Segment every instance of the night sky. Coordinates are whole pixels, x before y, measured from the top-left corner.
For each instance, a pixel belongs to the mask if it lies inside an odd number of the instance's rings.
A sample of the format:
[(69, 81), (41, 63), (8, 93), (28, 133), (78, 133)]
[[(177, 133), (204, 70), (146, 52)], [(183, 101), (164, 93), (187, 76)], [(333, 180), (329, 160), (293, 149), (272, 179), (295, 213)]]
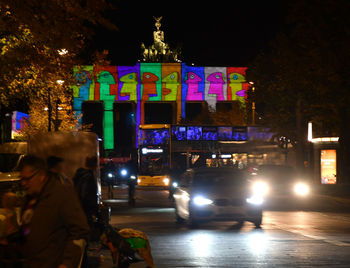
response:
[(257, 54), (260, 50), (266, 48), (277, 32), (283, 29), (286, 1), (253, 1), (249, 0), (241, 1), (225, 1), (219, 0), (210, 2), (200, 1), (118, 1), (116, 10), (107, 13), (107, 17), (113, 21), (119, 28), (119, 32), (113, 32), (100, 28), (94, 39), (94, 45), (98, 50), (109, 49), (111, 65), (133, 65), (137, 62), (142, 41), (147, 46), (153, 44), (153, 33), (155, 29), (153, 16), (163, 16), (161, 29), (165, 34), (165, 41), (170, 47), (181, 46), (183, 53), (183, 62), (200, 66), (246, 66)]

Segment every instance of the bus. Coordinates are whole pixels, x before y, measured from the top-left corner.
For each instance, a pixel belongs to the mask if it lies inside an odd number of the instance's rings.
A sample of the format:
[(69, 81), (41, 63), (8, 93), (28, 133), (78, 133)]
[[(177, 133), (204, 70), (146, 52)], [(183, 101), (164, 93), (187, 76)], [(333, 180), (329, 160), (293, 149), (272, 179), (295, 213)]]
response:
[(170, 124), (148, 124), (146, 125), (140, 125), (139, 129), (138, 152), (138, 187), (156, 187), (160, 189), (168, 189), (170, 181), (169, 175), (169, 171), (171, 167), (171, 153)]

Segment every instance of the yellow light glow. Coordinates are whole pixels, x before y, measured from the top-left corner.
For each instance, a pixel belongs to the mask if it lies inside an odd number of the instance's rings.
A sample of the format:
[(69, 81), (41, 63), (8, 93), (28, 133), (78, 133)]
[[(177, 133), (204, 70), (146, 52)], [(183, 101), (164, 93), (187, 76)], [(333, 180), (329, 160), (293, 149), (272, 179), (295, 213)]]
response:
[(170, 181), (169, 178), (164, 178), (163, 181), (164, 185), (168, 186)]
[(253, 190), (254, 194), (261, 196), (265, 196), (268, 192), (269, 190), (268, 186), (265, 182), (261, 181), (258, 181), (253, 184)]
[(307, 184), (303, 183), (297, 183), (295, 186), (294, 190), (296, 194), (301, 195), (299, 196), (304, 196), (308, 195), (309, 191), (309, 186)]

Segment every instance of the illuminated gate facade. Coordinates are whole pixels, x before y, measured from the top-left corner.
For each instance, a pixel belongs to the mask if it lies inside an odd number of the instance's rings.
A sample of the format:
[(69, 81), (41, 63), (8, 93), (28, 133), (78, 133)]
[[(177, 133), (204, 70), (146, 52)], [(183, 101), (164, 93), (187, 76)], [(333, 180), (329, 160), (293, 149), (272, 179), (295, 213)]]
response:
[(82, 103), (85, 101), (98, 101), (103, 102), (104, 106), (103, 117), (103, 129), (104, 149), (114, 149), (114, 137), (113, 106), (115, 102), (132, 102), (135, 106), (136, 135), (138, 132), (138, 126), (145, 123), (145, 103), (156, 102), (164, 102), (175, 103), (176, 121), (175, 123), (179, 123), (181, 119), (186, 117), (186, 102), (206, 102), (209, 108), (215, 111), (217, 102), (224, 101), (238, 101), (245, 105), (249, 84), (245, 78), (247, 67), (207, 67), (189, 66), (183, 63), (139, 63), (134, 66), (84, 66), (75, 68), (74, 73), (78, 82), (73, 88), (73, 108), (79, 116), (82, 111)]

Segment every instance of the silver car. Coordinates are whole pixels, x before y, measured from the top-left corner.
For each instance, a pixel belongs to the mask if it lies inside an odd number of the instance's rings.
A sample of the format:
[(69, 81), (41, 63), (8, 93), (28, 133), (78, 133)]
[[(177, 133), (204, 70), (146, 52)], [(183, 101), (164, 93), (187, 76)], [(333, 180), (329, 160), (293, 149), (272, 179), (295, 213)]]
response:
[(177, 222), (180, 223), (187, 220), (190, 226), (195, 226), (204, 221), (237, 221), (240, 225), (245, 221), (252, 221), (256, 227), (260, 227), (262, 220), (262, 213), (264, 201), (264, 191), (263, 187), (257, 187), (245, 171), (231, 168), (199, 168), (197, 169), (188, 169), (181, 177), (179, 185), (174, 194), (175, 206), (175, 214)]

